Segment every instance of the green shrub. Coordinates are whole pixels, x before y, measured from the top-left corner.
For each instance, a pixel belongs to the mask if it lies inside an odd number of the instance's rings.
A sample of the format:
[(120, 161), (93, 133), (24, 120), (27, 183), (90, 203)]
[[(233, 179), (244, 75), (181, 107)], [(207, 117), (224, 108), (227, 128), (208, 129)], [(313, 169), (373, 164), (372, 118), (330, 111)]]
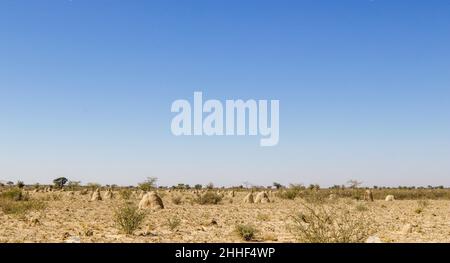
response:
[(246, 241), (250, 241), (254, 239), (256, 232), (257, 234), (257, 230), (254, 226), (247, 224), (238, 224), (235, 229), (236, 233), (244, 240)]
[(286, 189), (288, 190), (284, 190), (277, 193), (277, 196), (282, 199), (286, 199), (293, 200), (299, 195), (299, 190), (295, 189)]
[(222, 199), (223, 198), (219, 195), (211, 191), (209, 191), (202, 195), (201, 195), (195, 199), (195, 202), (202, 205), (209, 204), (218, 204)]
[(124, 189), (120, 191), (119, 194), (120, 195), (122, 199), (127, 200), (129, 200), (130, 199), (132, 195), (132, 191), (129, 189)]
[(23, 193), (21, 189), (17, 188), (12, 188), (0, 194), (0, 199), (5, 199), (15, 201), (25, 201), (29, 199), (28, 195), (24, 194)]
[(132, 235), (136, 229), (140, 227), (146, 216), (145, 212), (139, 210), (135, 205), (128, 203), (118, 208), (115, 212), (115, 223), (124, 233)]
[(173, 217), (175, 218), (169, 218), (167, 221), (167, 225), (171, 231), (172, 231), (178, 227), (181, 223), (181, 220), (179, 218)]
[(21, 215), (26, 213), (31, 210), (41, 210), (45, 208), (45, 203), (41, 201), (35, 200), (19, 201), (15, 201), (8, 199), (0, 199), (0, 209), (6, 214), (10, 214)]

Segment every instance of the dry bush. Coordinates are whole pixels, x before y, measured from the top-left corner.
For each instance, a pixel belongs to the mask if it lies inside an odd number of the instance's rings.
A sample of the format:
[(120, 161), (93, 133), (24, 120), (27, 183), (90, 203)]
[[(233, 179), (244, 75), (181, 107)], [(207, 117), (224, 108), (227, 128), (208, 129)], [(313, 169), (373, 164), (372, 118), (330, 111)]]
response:
[[(396, 200), (419, 200), (423, 199), (434, 200), (450, 200), (450, 189), (446, 189), (412, 188), (381, 188), (373, 189), (372, 187), (371, 191), (375, 200), (383, 200), (388, 195), (394, 195)], [(367, 188), (357, 188), (353, 189), (347, 188), (334, 188), (332, 189), (324, 189), (316, 190), (300, 191), (298, 196), (305, 199), (310, 198), (313, 194), (312, 198), (318, 197), (327, 197), (331, 194), (335, 194), (338, 198), (349, 198), (353, 199), (360, 200), (364, 197), (364, 193)]]
[(365, 214), (352, 212), (346, 205), (330, 204), (326, 205), (322, 204), (310, 205), (303, 204), (306, 212), (293, 217), (294, 222), (294, 226), (291, 228), (292, 232), (300, 242), (311, 243), (358, 243), (363, 242), (369, 237), (372, 232), (372, 222)]
[(358, 202), (355, 207), (356, 210), (360, 212), (363, 212), (368, 211), (368, 208), (364, 203)]
[(171, 231), (172, 231), (177, 228), (181, 224), (181, 220), (178, 218), (174, 217), (172, 218), (168, 218), (167, 221), (167, 225)]
[(12, 214), (21, 215), (27, 213), (28, 211), (35, 210), (41, 210), (45, 208), (45, 203), (41, 202), (43, 201), (36, 200), (18, 201), (14, 201), (6, 199), (0, 199), (0, 207), (4, 214)]
[(10, 214), (21, 215), (26, 213), (31, 210), (41, 210), (45, 208), (45, 204), (41, 201), (37, 200), (31, 200), (27, 194), (23, 194), (21, 189), (13, 188), (1, 193), (0, 196), (0, 209), (6, 214)]
[(14, 201), (26, 201), (30, 198), (29, 197), (27, 194), (23, 194), (22, 190), (18, 188), (11, 188), (13, 189), (8, 189), (8, 190), (1, 193), (0, 194), (0, 199), (4, 199)]
[(322, 191), (311, 190), (309, 191), (305, 191), (304, 195), (303, 193), (303, 198), (307, 203), (314, 204), (321, 204), (325, 203), (328, 199), (329, 194), (327, 193), (323, 194), (325, 193)]
[(120, 191), (119, 194), (120, 195), (122, 199), (127, 200), (129, 200), (130, 199), (132, 195), (132, 191), (129, 189), (124, 189)]
[(254, 226), (247, 224), (237, 224), (235, 228), (236, 233), (244, 240), (246, 241), (250, 241), (254, 239), (255, 236), (258, 231), (257, 230)]
[(282, 199), (294, 200), (299, 194), (301, 192), (297, 189), (288, 189), (286, 190), (277, 192), (276, 196)]
[(176, 195), (172, 197), (171, 200), (173, 204), (178, 205), (182, 204), (182, 197), (180, 195)]
[(417, 206), (415, 210), (414, 209), (415, 213), (419, 214), (423, 212), (425, 208), (429, 205), (429, 201), (427, 200), (418, 200), (417, 202)]
[(139, 210), (135, 204), (127, 203), (115, 210), (115, 223), (124, 233), (129, 234), (133, 234), (134, 231), (140, 227), (146, 216), (145, 212)]
[(209, 204), (217, 204), (222, 200), (222, 196), (221, 196), (218, 194), (211, 191), (209, 191), (202, 195), (201, 195), (195, 199), (195, 202), (202, 205)]

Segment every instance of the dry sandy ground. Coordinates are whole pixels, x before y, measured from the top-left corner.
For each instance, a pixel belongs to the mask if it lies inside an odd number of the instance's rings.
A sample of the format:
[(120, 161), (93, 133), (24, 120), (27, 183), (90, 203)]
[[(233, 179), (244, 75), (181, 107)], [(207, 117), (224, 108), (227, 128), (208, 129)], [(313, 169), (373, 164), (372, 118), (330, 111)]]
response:
[[(121, 233), (114, 224), (114, 209), (124, 201), (116, 195), (114, 200), (89, 201), (89, 195), (78, 195), (70, 196), (64, 193), (35, 193), (33, 198), (38, 198), (44, 195), (58, 195), (62, 199), (54, 201), (47, 201), (47, 206), (43, 211), (31, 212), (23, 216), (6, 215), (0, 211), (0, 242), (62, 242), (73, 237), (79, 238), (80, 242), (243, 242), (234, 230), (237, 223), (252, 223), (259, 231), (256, 237), (256, 242), (296, 242), (295, 236), (289, 231), (289, 226), (292, 222), (292, 216), (302, 210), (301, 200), (285, 200), (272, 197), (272, 203), (264, 204), (243, 204), (242, 199), (246, 193), (240, 192), (231, 200), (227, 197), (219, 205), (201, 205), (188, 202), (178, 205), (171, 203), (171, 193), (161, 194), (166, 209), (149, 212), (142, 227), (136, 231), (134, 235), (126, 235)], [(384, 242), (450, 242), (450, 201), (439, 200), (429, 201), (429, 205), (419, 214), (414, 211), (417, 206), (417, 201), (412, 200), (392, 201), (394, 202), (378, 201), (364, 204), (369, 209), (364, 212), (354, 211), (361, 213), (365, 213), (372, 218), (378, 231), (374, 234)], [(174, 230), (170, 230), (167, 221), (175, 218), (180, 219), (180, 225)], [(411, 226), (409, 231), (404, 232), (405, 224)], [(132, 198), (133, 202), (138, 203), (138, 198)], [(355, 207), (354, 203), (347, 205)]]

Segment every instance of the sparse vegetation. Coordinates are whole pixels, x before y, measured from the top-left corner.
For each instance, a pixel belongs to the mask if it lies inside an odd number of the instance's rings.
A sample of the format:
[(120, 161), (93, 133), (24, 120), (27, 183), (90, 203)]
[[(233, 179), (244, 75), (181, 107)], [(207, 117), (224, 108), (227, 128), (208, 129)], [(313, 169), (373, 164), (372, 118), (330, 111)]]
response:
[(175, 217), (171, 218), (168, 218), (167, 221), (167, 225), (171, 231), (175, 230), (179, 225), (180, 227), (181, 221), (179, 218)]
[(147, 192), (152, 190), (156, 188), (156, 183), (158, 179), (157, 177), (149, 177), (143, 182), (138, 184), (138, 188), (142, 190), (143, 191)]
[[(104, 202), (91, 201), (93, 186), (98, 187), (101, 195), (104, 199), (114, 185), (106, 185), (102, 188), (94, 183), (84, 187), (77, 182), (67, 182), (62, 189), (53, 185), (29, 185), (19, 188), (16, 183), (8, 184), (4, 180), (0, 190), (0, 216), (6, 218), (0, 224), (0, 237), (9, 242), (8, 234), (13, 235), (26, 242), (33, 242), (31, 231), (46, 231), (51, 238), (66, 233), (101, 242), (152, 242), (161, 240), (177, 242), (181, 241), (196, 242), (235, 242), (238, 237), (244, 241), (319, 242), (364, 242), (370, 234), (376, 241), (379, 236), (383, 242), (424, 241), (447, 241), (449, 228), (447, 223), (450, 218), (446, 210), (450, 193), (450, 189), (439, 187), (416, 188), (408, 187), (387, 188), (383, 187), (369, 188), (376, 202), (359, 201), (364, 199), (368, 189), (360, 186), (357, 182), (346, 185), (335, 185), (327, 189), (312, 185), (308, 188), (300, 184), (290, 184), (277, 190), (272, 185), (270, 192), (267, 187), (254, 185), (250, 188), (239, 186), (225, 188), (220, 186), (198, 187), (180, 183), (175, 188), (162, 186), (150, 191), (162, 198), (161, 202), (169, 202), (169, 206), (157, 205), (148, 193), (149, 204), (142, 202), (143, 191), (135, 186), (114, 186), (114, 198)], [(243, 202), (252, 191), (254, 202), (258, 194), (266, 192), (271, 201), (264, 204)], [(114, 235), (109, 228), (113, 223), (121, 233), (134, 236)], [(59, 228), (40, 227), (65, 221), (69, 222)], [(18, 220), (25, 227), (30, 227), (24, 233), (16, 229)], [(385, 202), (386, 195), (395, 195), (395, 202)], [(147, 222), (144, 211), (152, 215)], [(54, 240), (43, 237), (39, 241), (49, 241)], [(428, 229), (425, 224), (438, 226)], [(411, 225), (413, 230), (409, 230), (404, 226)], [(233, 236), (228, 235), (230, 226)], [(225, 235), (216, 235), (223, 230)], [(170, 230), (174, 233), (166, 234)]]
[(427, 200), (421, 199), (423, 200), (418, 200), (417, 202), (417, 206), (415, 210), (414, 210), (416, 214), (421, 214), (429, 204), (429, 201)]
[(217, 204), (222, 200), (222, 196), (218, 195), (218, 194), (211, 191), (209, 191), (201, 195), (195, 199), (195, 202), (202, 205), (211, 204)]
[(45, 205), (42, 201), (36, 200), (31, 200), (27, 194), (23, 194), (22, 190), (18, 188), (12, 188), (0, 194), (0, 208), (3, 213), (8, 214), (24, 214), (32, 210), (39, 210), (44, 209)]
[(300, 191), (297, 189), (293, 189), (289, 188), (291, 189), (284, 190), (277, 193), (277, 196), (282, 199), (286, 199), (293, 200), (299, 195)]
[(0, 194), (0, 199), (4, 199), (14, 201), (25, 201), (29, 199), (28, 195), (22, 193), (24, 192), (19, 188), (11, 188), (13, 189), (9, 189), (1, 193)]
[(130, 199), (132, 195), (132, 191), (129, 189), (122, 189), (121, 191), (120, 189), (119, 195), (120, 195), (122, 199), (127, 200), (129, 200)]
[(178, 205), (182, 204), (182, 196), (178, 195), (176, 195), (171, 198), (173, 199), (171, 199), (173, 204)]
[(245, 241), (249, 241), (253, 240), (257, 232), (257, 230), (253, 225), (247, 224), (237, 224), (235, 228), (236, 233)]
[(368, 210), (368, 208), (364, 203), (360, 202), (358, 202), (355, 207), (356, 210), (360, 212), (364, 212)]
[(341, 205), (328, 205), (318, 204), (313, 206), (304, 204), (303, 205), (306, 210), (293, 217), (294, 225), (291, 229), (296, 236), (298, 241), (308, 243), (359, 243), (363, 242), (368, 238), (372, 231), (371, 226), (371, 221), (363, 214), (353, 212), (345, 206)]
[(122, 206), (116, 209), (115, 214), (115, 222), (118, 227), (125, 233), (130, 235), (134, 233), (134, 231), (140, 227), (142, 223), (146, 216), (145, 212), (139, 210), (134, 204), (127, 203)]

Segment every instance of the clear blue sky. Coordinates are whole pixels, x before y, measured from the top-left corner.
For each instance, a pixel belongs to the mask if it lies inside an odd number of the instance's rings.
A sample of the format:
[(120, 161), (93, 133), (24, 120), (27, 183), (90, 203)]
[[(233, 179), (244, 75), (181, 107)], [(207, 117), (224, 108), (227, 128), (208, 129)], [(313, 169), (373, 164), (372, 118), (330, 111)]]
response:
[[(196, 1), (2, 0), (0, 4), (0, 180), (47, 183), (59, 175), (84, 182), (134, 184), (150, 176), (157, 176), (161, 185), (171, 185), (176, 183), (234, 185), (247, 181), (254, 184), (268, 185), (275, 181), (283, 183), (318, 183), (325, 186), (344, 183), (350, 179), (359, 179), (366, 185), (450, 185), (450, 1), (369, 0), (321, 1)], [(171, 103), (176, 99), (191, 99), (195, 90), (203, 91), (205, 99), (280, 99), (280, 143), (277, 147), (259, 148), (259, 137), (175, 137), (170, 133)]]

